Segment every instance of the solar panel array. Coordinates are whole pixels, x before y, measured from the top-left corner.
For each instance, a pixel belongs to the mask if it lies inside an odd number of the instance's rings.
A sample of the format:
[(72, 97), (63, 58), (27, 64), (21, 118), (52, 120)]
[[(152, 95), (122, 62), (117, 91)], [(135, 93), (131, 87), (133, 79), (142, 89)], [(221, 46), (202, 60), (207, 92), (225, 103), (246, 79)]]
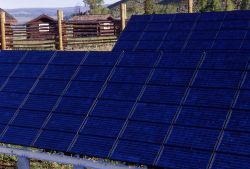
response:
[(249, 53), (223, 53), (213, 52), (207, 53), (193, 52), (189, 53), (153, 52), (120, 52), (92, 52), (88, 53), (80, 52), (47, 52), (31, 51), (27, 52), (15, 51), (0, 51), (1, 82), (0, 95), (0, 142), (80, 154), (169, 168), (230, 168), (246, 168), (250, 166), (250, 134), (250, 106), (249, 102), (250, 96)]
[(122, 34), (113, 51), (119, 51), (123, 50), (132, 51), (150, 51), (189, 50), (237, 50), (241, 49), (246, 50), (250, 50), (250, 31), (249, 33), (250, 26), (249, 22), (250, 18), (250, 11), (235, 11), (231, 12), (218, 12), (186, 14), (155, 15), (133, 16), (132, 17), (125, 30)]
[[(234, 50), (210, 50), (206, 51), (181, 49), (175, 50), (147, 51), (138, 51), (137, 47), (124, 50), (123, 42), (127, 48), (125, 37), (129, 37), (132, 31), (131, 25), (138, 23), (133, 37), (151, 36), (149, 32), (140, 33), (140, 24), (146, 23), (149, 17), (158, 23), (163, 22), (163, 18), (175, 18), (174, 21), (179, 20), (197, 24), (202, 17), (208, 15), (207, 25), (218, 25), (217, 20), (221, 23), (221, 28), (226, 22), (226, 18), (230, 16), (234, 23), (241, 16), (238, 26), (249, 22), (245, 16), (246, 12), (229, 12), (227, 13), (193, 14), (165, 15), (139, 16), (133, 17), (115, 48), (113, 52), (85, 52), (19, 51), (0, 51), (0, 142), (50, 150), (110, 159), (124, 161), (158, 167), (177, 169), (181, 168), (194, 169), (200, 168), (213, 169), (250, 168), (250, 78), (249, 74), (250, 66), (250, 52), (243, 47), (248, 41), (249, 33), (247, 28), (242, 29), (244, 36), (240, 41), (240, 47)], [(194, 33), (194, 28), (187, 37), (208, 35), (212, 31), (212, 27), (202, 33)], [(138, 42), (154, 46), (154, 41), (140, 39)], [(237, 40), (224, 38), (223, 43), (235, 43)], [(230, 32), (233, 36), (239, 30), (232, 28)], [(215, 45), (220, 33), (216, 33), (217, 38), (213, 40), (213, 46)], [(182, 40), (170, 39), (178, 45)], [(165, 29), (153, 32), (161, 34)], [(176, 32), (185, 32), (180, 30), (176, 28)], [(186, 46), (191, 42), (185, 40)], [(195, 18), (195, 22), (191, 20), (191, 16)], [(152, 49), (148, 47), (139, 50)], [(219, 19), (223, 14), (224, 20)], [(204, 42), (200, 39), (197, 43)], [(161, 44), (166, 43), (162, 39)], [(168, 37), (166, 33), (163, 37)], [(174, 37), (178, 37), (176, 33)]]

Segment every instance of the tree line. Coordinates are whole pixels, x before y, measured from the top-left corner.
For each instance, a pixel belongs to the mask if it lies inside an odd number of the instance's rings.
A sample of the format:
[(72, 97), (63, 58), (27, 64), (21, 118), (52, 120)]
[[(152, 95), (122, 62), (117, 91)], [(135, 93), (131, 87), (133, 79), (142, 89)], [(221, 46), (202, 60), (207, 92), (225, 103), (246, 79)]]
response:
[[(128, 8), (128, 13), (135, 14), (142, 14), (167, 13), (186, 12), (187, 10), (187, 1), (189, 0), (179, 0), (175, 2), (174, 0), (170, 3), (164, 3), (164, 0), (127, 0)], [(227, 11), (239, 9), (244, 10), (250, 9), (250, 0), (194, 0), (194, 11), (197, 12), (221, 11)], [(90, 14), (104, 14), (113, 13), (108, 8), (104, 7), (104, 0), (83, 0), (84, 4), (89, 6), (90, 10), (89, 11)]]

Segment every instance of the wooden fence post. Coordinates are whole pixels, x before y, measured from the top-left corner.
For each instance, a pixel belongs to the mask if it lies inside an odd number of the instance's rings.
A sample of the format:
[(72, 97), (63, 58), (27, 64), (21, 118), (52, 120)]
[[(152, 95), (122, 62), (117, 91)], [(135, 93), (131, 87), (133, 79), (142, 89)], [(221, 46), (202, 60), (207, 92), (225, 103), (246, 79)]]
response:
[(0, 20), (1, 24), (1, 49), (4, 50), (6, 49), (6, 41), (5, 26), (5, 12), (2, 11), (0, 14), (1, 16), (1, 22)]
[(122, 32), (125, 28), (126, 24), (126, 16), (127, 18), (126, 14), (127, 16), (126, 11), (126, 4), (125, 3), (121, 3), (120, 7), (120, 11), (121, 23), (121, 30)]
[(63, 11), (62, 10), (58, 10), (57, 12), (58, 24), (58, 50), (63, 50), (63, 40), (62, 27), (63, 13)]
[(188, 0), (188, 13), (193, 13), (193, 0)]

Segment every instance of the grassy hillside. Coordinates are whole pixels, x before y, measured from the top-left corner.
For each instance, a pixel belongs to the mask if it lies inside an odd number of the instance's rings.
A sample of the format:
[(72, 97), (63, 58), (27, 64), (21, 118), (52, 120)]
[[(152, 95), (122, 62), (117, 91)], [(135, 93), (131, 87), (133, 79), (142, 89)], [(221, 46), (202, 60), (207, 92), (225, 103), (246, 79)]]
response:
[[(113, 17), (119, 18), (120, 8), (120, 3), (126, 3), (127, 5), (127, 9), (128, 17), (129, 17), (133, 14), (143, 14), (144, 12), (144, 6), (143, 1), (139, 0), (121, 0), (109, 6), (108, 7), (113, 15), (115, 16)], [(181, 12), (186, 10), (186, 5), (185, 0), (154, 0), (155, 5), (155, 9), (156, 9), (155, 13), (172, 13)]]

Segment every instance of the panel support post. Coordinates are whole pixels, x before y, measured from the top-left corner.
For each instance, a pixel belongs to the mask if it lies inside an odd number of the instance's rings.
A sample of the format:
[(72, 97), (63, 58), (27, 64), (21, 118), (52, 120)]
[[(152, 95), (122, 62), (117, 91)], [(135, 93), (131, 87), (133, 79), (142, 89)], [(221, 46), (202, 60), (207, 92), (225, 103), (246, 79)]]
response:
[(125, 3), (121, 3), (120, 8), (120, 15), (121, 19), (120, 17), (121, 21), (121, 30), (122, 32), (125, 28), (126, 24), (126, 20), (127, 16), (125, 15), (127, 15), (126, 10), (126, 4)]
[(0, 20), (1, 24), (1, 49), (4, 50), (6, 49), (6, 41), (5, 26), (5, 12), (1, 11), (3, 12), (0, 12), (1, 22)]
[(57, 12), (58, 24), (58, 50), (63, 50), (63, 40), (62, 27), (63, 13), (63, 11), (62, 10), (58, 10)]
[(28, 158), (22, 157), (18, 157), (17, 168), (20, 169), (30, 169), (30, 160)]
[(193, 13), (193, 0), (188, 0), (188, 13)]

